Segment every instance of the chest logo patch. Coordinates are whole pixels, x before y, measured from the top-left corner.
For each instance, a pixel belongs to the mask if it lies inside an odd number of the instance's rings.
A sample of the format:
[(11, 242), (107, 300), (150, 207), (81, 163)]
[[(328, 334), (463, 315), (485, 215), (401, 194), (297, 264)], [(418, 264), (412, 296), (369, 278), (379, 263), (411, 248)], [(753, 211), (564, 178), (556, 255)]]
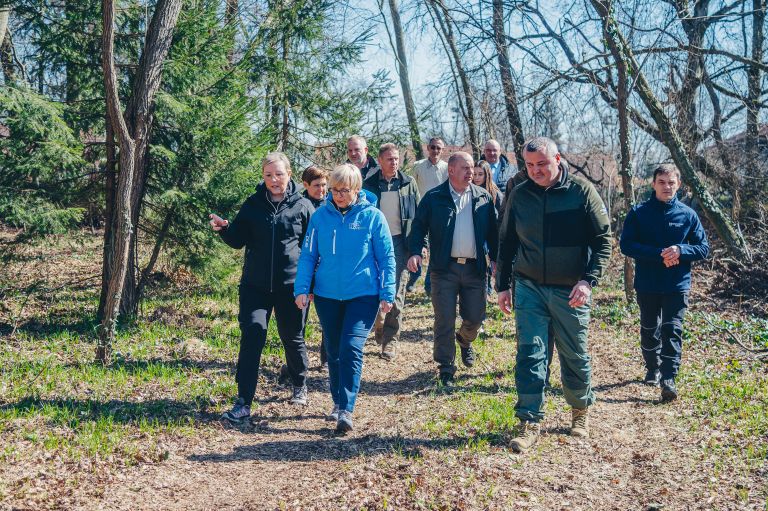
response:
[(363, 229), (363, 225), (359, 221), (355, 221), (349, 224), (349, 229), (352, 230), (361, 230)]
[(680, 222), (669, 222), (668, 226), (669, 225), (671, 227), (683, 227), (684, 224)]

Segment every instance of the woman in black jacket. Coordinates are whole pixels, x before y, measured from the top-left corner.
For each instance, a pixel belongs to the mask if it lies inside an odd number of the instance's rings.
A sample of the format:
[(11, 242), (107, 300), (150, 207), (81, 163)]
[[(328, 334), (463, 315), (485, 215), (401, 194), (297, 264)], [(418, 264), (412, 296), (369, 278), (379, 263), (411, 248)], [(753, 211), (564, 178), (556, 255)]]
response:
[(236, 423), (250, 418), (250, 407), (255, 394), (261, 354), (266, 342), (269, 319), (274, 310), (278, 331), (285, 350), (286, 360), (293, 389), (291, 403), (302, 405), (307, 403), (306, 375), (308, 363), (304, 335), (306, 315), (294, 305), (293, 288), (301, 245), (314, 209), (311, 203), (299, 193), (297, 186), (291, 180), (290, 164), (284, 153), (274, 152), (266, 155), (262, 163), (264, 181), (258, 185), (256, 192), (247, 199), (231, 223), (214, 214), (210, 215), (210, 225), (229, 246), (237, 249), (245, 247), (245, 260), (239, 290), (240, 301), (238, 318), (241, 330), (241, 340), (237, 366), (238, 399), (232, 409), (221, 416)]

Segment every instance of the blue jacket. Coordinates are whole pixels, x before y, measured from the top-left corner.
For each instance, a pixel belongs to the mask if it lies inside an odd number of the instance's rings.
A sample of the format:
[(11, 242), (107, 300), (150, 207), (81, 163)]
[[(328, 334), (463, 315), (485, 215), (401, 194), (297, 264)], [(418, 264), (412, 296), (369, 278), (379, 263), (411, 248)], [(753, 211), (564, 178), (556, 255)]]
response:
[[(696, 213), (676, 198), (667, 203), (658, 200), (652, 192), (651, 198), (631, 209), (625, 220), (620, 242), (620, 246), (622, 253), (636, 260), (634, 287), (638, 292), (655, 293), (671, 293), (688, 291), (690, 287), (691, 261), (705, 259), (709, 254), (709, 247), (706, 234)], [(661, 251), (665, 248), (676, 244), (680, 249), (679, 264), (668, 268), (664, 266)]]
[(396, 267), (391, 235), (384, 214), (367, 201), (365, 193), (359, 192), (357, 203), (343, 216), (330, 200), (312, 215), (300, 254), (293, 295), (309, 294), (314, 274), (313, 293), (324, 298), (346, 300), (358, 297), (374, 295), (392, 304), (395, 298), (395, 277)]

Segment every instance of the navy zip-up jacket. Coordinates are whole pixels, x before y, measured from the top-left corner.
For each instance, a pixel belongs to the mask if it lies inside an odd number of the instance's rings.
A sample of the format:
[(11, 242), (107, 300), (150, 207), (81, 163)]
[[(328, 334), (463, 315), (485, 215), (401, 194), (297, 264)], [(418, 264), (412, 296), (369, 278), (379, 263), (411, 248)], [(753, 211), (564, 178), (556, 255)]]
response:
[[(658, 200), (653, 192), (648, 200), (632, 208), (625, 219), (620, 245), (622, 253), (634, 259), (636, 263), (634, 287), (638, 293), (666, 293), (685, 292), (690, 289), (691, 277), (691, 261), (705, 259), (709, 254), (709, 247), (705, 231), (696, 213), (676, 198), (666, 203)], [(668, 268), (663, 265), (662, 250), (676, 244), (680, 250), (679, 264)]]

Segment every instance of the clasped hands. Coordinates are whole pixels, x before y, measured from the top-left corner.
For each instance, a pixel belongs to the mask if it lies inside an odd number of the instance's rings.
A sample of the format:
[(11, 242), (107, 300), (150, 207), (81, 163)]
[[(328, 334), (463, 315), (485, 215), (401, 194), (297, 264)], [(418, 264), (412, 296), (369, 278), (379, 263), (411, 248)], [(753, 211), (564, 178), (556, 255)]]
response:
[(680, 250), (679, 246), (673, 245), (662, 250), (660, 254), (663, 259), (664, 266), (668, 268), (673, 266), (679, 264)]

